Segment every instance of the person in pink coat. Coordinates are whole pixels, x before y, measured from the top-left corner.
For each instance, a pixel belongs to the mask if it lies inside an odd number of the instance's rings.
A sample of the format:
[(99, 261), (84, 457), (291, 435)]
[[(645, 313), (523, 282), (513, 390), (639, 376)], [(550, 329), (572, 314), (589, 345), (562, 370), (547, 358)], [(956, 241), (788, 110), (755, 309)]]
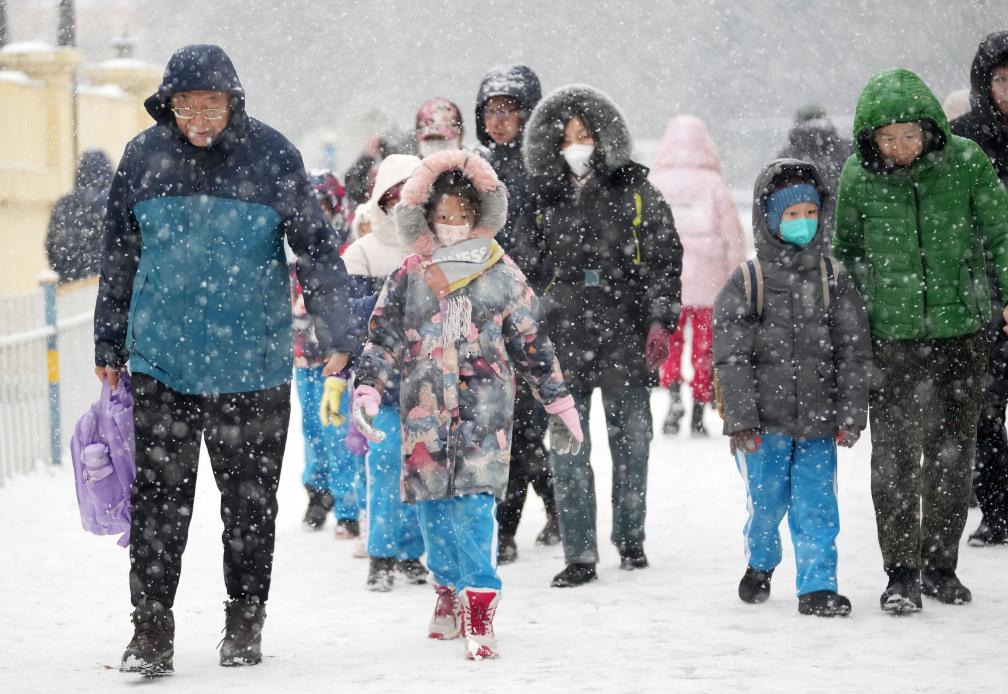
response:
[(745, 259), (745, 244), (738, 214), (721, 171), (721, 165), (714, 143), (701, 120), (693, 116), (676, 116), (667, 124), (649, 180), (664, 196), (671, 208), (684, 250), (682, 276), (682, 308), (678, 328), (671, 336), (669, 357), (660, 370), (660, 385), (670, 388), (671, 404), (662, 431), (669, 436), (678, 433), (681, 419), (685, 412), (680, 393), (685, 325), (692, 323), (692, 434), (706, 435), (703, 423), (704, 404), (712, 402), (712, 309), (717, 293), (735, 267)]

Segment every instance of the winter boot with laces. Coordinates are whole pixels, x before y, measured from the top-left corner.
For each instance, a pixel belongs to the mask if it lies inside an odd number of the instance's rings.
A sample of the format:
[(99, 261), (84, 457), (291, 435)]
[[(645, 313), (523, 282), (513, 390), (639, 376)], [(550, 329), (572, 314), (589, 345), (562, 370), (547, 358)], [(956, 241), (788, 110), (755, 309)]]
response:
[(851, 604), (848, 598), (833, 591), (823, 590), (800, 595), (798, 609), (800, 614), (824, 617), (847, 616), (851, 613)]
[(921, 572), (917, 569), (899, 567), (887, 570), (889, 581), (887, 587), (880, 597), (881, 609), (886, 612), (899, 615), (916, 612), (922, 609), (921, 590)]
[(134, 625), (134, 634), (123, 654), (119, 670), (124, 673), (140, 673), (150, 677), (166, 675), (174, 672), (173, 662), (175, 626), (172, 611), (159, 602), (144, 599), (134, 610), (131, 618)]
[(769, 598), (771, 587), (771, 578), (774, 570), (762, 571), (748, 566), (744, 575), (739, 584), (738, 589), (739, 598), (746, 603), (754, 604), (763, 603)]
[(971, 602), (972, 598), (971, 591), (962, 584), (956, 575), (955, 571), (950, 569), (924, 570), (921, 575), (921, 593), (935, 598), (946, 604), (959, 605)]
[(309, 528), (315, 530), (321, 529), (324, 525), (328, 513), (333, 509), (334, 501), (331, 492), (318, 489), (306, 484), (305, 487), (308, 493), (309, 501), (303, 520), (303, 524)]
[(493, 659), (499, 657), (499, 652), (493, 629), (493, 621), (499, 600), (499, 592), (491, 589), (465, 588), (460, 596), (462, 610), (463, 632), (466, 644), (466, 657), (471, 660)]
[(694, 403), (692, 411), (691, 428), (691, 435), (695, 437), (707, 437), (708, 433), (705, 428), (703, 419), (704, 413), (704, 403)]
[(538, 535), (535, 541), (536, 545), (543, 546), (553, 546), (559, 544), (562, 538), (560, 532), (558, 517), (555, 512), (548, 514), (547, 523)]
[(417, 585), (422, 585), (427, 583), (427, 578), (429, 574), (428, 570), (419, 559), (404, 559), (402, 560), (396, 560), (394, 566), (395, 570), (404, 576), (408, 584)]
[(366, 583), (368, 590), (375, 592), (388, 592), (392, 590), (394, 579), (393, 573), (395, 566), (395, 558), (370, 557), (370, 562), (369, 571)]
[(226, 620), (223, 639), (219, 645), (220, 653), (220, 665), (226, 667), (258, 664), (262, 661), (261, 642), (261, 634), (266, 614), (264, 604), (256, 598), (233, 598), (225, 602)]
[(678, 434), (680, 427), (680, 422), (685, 413), (685, 410), (681, 400), (680, 388), (679, 384), (673, 384), (669, 387), (670, 401), (670, 406), (662, 427), (663, 434), (670, 436)]
[(452, 587), (434, 584), (437, 599), (434, 612), (429, 625), (428, 637), (432, 639), (445, 640), (450, 640), (458, 638), (462, 635), (462, 617), (461, 613), (462, 605), (458, 595)]

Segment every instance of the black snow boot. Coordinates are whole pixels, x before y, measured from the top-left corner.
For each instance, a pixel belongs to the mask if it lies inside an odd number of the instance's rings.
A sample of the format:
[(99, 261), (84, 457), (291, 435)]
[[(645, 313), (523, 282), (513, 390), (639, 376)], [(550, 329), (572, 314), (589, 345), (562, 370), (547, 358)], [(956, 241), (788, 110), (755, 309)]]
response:
[(824, 617), (847, 616), (851, 613), (851, 604), (848, 598), (833, 591), (822, 590), (800, 595), (798, 609), (800, 614)]
[(332, 509), (334, 504), (334, 500), (330, 492), (318, 489), (306, 484), (305, 487), (308, 493), (309, 502), (305, 514), (303, 521), (304, 525), (315, 530), (321, 529), (324, 525), (327, 516)]
[(394, 579), (393, 573), (396, 563), (394, 558), (374, 557), (369, 557), (369, 571), (366, 583), (368, 590), (375, 592), (388, 592), (392, 590)]
[(571, 563), (566, 566), (564, 570), (556, 575), (551, 582), (551, 586), (561, 588), (581, 586), (597, 579), (596, 565), (593, 563)]
[(921, 593), (935, 598), (947, 604), (960, 605), (971, 602), (972, 598), (971, 591), (962, 584), (957, 577), (955, 571), (950, 569), (943, 570), (924, 570), (921, 575)]
[(620, 548), (621, 561), (620, 562), (620, 569), (629, 571), (648, 568), (649, 564), (646, 556), (642, 547), (638, 546)]
[(762, 571), (749, 566), (741, 580), (738, 587), (738, 594), (741, 600), (747, 603), (756, 604), (765, 602), (769, 598), (771, 587), (771, 578), (774, 570)]
[(997, 525), (987, 522), (985, 518), (981, 522), (976, 531), (969, 536), (968, 544), (975, 547), (990, 546), (1008, 544), (1008, 529), (1001, 525)]
[(515, 540), (513, 536), (501, 535), (498, 540), (497, 559), (498, 564), (506, 564), (513, 563), (518, 557), (518, 552)]
[(407, 583), (415, 585), (422, 585), (426, 583), (429, 574), (428, 570), (419, 559), (404, 559), (395, 561), (394, 569), (405, 577)]
[(561, 542), (561, 537), (558, 519), (555, 513), (548, 514), (547, 523), (538, 535), (536, 539), (536, 545), (545, 546), (554, 546)]
[(140, 673), (150, 677), (165, 675), (174, 672), (173, 663), (175, 626), (172, 611), (166, 608), (159, 602), (144, 599), (134, 610), (131, 618), (134, 625), (134, 634), (123, 655), (119, 669), (122, 673)]
[(360, 537), (360, 522), (355, 519), (338, 519), (337, 523), (336, 534), (337, 539), (352, 539)]
[(225, 601), (226, 618), (224, 637), (219, 645), (221, 666), (231, 666), (254, 665), (262, 661), (261, 642), (261, 634), (266, 614), (265, 605), (256, 598), (236, 598)]
[(678, 434), (680, 427), (680, 422), (685, 412), (681, 399), (680, 388), (680, 384), (673, 384), (669, 387), (670, 401), (669, 409), (663, 424), (662, 429), (663, 434), (670, 436)]
[(705, 428), (703, 420), (704, 412), (704, 403), (694, 403), (692, 411), (691, 430), (691, 435), (695, 437), (707, 437), (708, 433)]
[(890, 579), (886, 589), (880, 597), (881, 609), (885, 612), (900, 615), (916, 612), (922, 609), (921, 588), (921, 575), (919, 569), (912, 569), (900, 567), (886, 570)]

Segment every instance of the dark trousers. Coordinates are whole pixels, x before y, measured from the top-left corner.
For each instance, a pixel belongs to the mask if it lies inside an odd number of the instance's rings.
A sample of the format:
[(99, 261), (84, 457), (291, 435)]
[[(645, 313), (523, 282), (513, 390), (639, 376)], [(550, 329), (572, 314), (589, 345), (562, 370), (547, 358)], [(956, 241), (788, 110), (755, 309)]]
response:
[(1001, 329), (1000, 323), (988, 331), (991, 347), (990, 380), (984, 394), (978, 428), (977, 448), (973, 483), (978, 502), (983, 513), (983, 519), (986, 524), (997, 529), (1008, 529), (1008, 437), (1006, 433), (1005, 416), (1008, 405), (1008, 374), (1003, 360), (1008, 356), (1008, 336)]
[(130, 591), (134, 607), (145, 597), (173, 606), (192, 513), (201, 438), (205, 441), (217, 487), (221, 494), (221, 506), (224, 580), (229, 598), (268, 598), (275, 540), (276, 497), (290, 414), (290, 383), (262, 391), (213, 395), (191, 395), (178, 393), (152, 377), (133, 373), (136, 476), (131, 499)]
[(923, 341), (896, 340), (874, 340), (870, 411), (872, 447), (872, 496), (875, 508), (879, 542), (885, 568), (956, 569), (958, 556), (958, 545), (966, 522), (971, 484), (971, 468), (976, 449), (977, 427), (987, 364), (987, 337), (982, 331), (967, 336)]
[[(652, 421), (649, 401), (650, 389), (644, 385), (625, 385), (601, 386), (613, 471), (613, 478), (611, 498), (613, 517), (611, 540), (622, 551), (642, 547), (645, 538), (644, 531), (649, 451), (652, 435)], [(591, 447), (589, 424), (591, 390), (575, 386), (569, 387), (578, 407), (585, 439), (577, 455), (553, 455), (552, 460), (557, 509), (566, 563), (598, 563), (596, 528), (596, 497), (593, 471), (590, 463)]]
[(500, 536), (513, 537), (517, 531), (530, 483), (542, 499), (548, 515), (556, 514), (553, 484), (547, 453), (543, 444), (547, 428), (548, 416), (542, 406), (532, 396), (530, 387), (520, 379), (517, 384), (508, 485), (505, 496), (496, 509)]

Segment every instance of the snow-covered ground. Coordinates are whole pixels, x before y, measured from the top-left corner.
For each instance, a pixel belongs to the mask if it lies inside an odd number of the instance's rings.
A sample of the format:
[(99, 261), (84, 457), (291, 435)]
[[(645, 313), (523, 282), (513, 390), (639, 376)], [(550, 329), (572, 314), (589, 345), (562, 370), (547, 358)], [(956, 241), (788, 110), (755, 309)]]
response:
[[(217, 663), (224, 597), (217, 494), (208, 465), (202, 466), (193, 523), (176, 605), (175, 676), (155, 682), (115, 671), (131, 632), (127, 583), (128, 554), (111, 539), (86, 535), (79, 526), (70, 469), (45, 471), (13, 480), (0, 490), (0, 692), (114, 692), (145, 686), (188, 693), (234, 691), (246, 693), (581, 691), (756, 692), (1008, 692), (1008, 663), (1006, 659), (1008, 548), (962, 548), (959, 574), (975, 595), (973, 605), (952, 608), (927, 599), (923, 613), (901, 619), (881, 614), (877, 597), (884, 587), (869, 491), (868, 441), (840, 454), (840, 587), (853, 601), (852, 616), (828, 620), (798, 616), (793, 589), (794, 564), (789, 542), (768, 603), (755, 607), (739, 602), (735, 587), (744, 568), (741, 532), (745, 509), (742, 485), (723, 439), (657, 438), (652, 449), (646, 548), (653, 568), (633, 573), (618, 571), (618, 554), (609, 543), (602, 547), (599, 582), (570, 591), (549, 588), (550, 577), (563, 566), (560, 547), (535, 548), (533, 539), (545, 520), (541, 504), (532, 496), (519, 534), (519, 562), (502, 568), (505, 591), (495, 626), (504, 657), (494, 662), (466, 662), (460, 643), (427, 641), (425, 629), (434, 601), (430, 588), (399, 585), (389, 594), (373, 594), (363, 588), (367, 562), (351, 558), (351, 543), (334, 540), (331, 527), (313, 534), (300, 526), (306, 498), (300, 485), (303, 446), (298, 427), (293, 427), (283, 474), (275, 572), (264, 637), (264, 663), (255, 668), (223, 669)], [(608, 536), (610, 466), (599, 405), (591, 425), (600, 502), (600, 536)], [(651, 403), (660, 423), (668, 396), (656, 392)], [(708, 414), (708, 428), (718, 427), (716, 414)], [(971, 511), (968, 530), (976, 526), (977, 511)]]

